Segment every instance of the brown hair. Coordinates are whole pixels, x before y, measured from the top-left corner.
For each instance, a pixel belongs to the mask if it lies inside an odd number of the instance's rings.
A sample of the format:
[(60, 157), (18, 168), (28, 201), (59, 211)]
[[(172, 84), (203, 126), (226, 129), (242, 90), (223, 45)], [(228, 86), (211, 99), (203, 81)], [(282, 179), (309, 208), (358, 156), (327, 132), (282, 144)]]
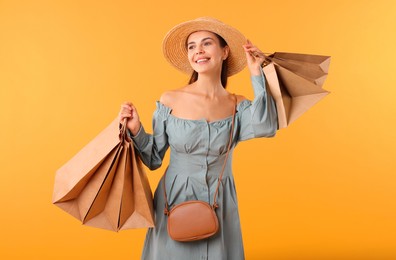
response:
[[(228, 58), (224, 60), (222, 64), (221, 75), (221, 83), (224, 89), (225, 88), (226, 88), (228, 78), (227, 73), (228, 75)], [(195, 71), (193, 71), (193, 72), (188, 83), (189, 84), (191, 84), (197, 81), (198, 79), (198, 73)], [(219, 35), (215, 33), (214, 33), (219, 40), (220, 44), (221, 47), (223, 48), (227, 46), (228, 45), (224, 39)]]

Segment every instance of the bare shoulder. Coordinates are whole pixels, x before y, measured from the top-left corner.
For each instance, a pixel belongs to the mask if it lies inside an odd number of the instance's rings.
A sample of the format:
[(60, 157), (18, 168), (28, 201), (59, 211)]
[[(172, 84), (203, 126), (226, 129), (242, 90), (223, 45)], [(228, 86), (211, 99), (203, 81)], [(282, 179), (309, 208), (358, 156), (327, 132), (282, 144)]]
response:
[(237, 104), (241, 103), (243, 101), (248, 99), (244, 96), (242, 95), (239, 95), (235, 94), (235, 95), (237, 98)]
[(184, 92), (184, 87), (181, 88), (167, 91), (162, 94), (160, 98), (160, 102), (166, 106), (171, 107), (182, 97), (185, 91)]
[(162, 94), (159, 100), (160, 102), (166, 106), (168, 106), (170, 107), (173, 102), (172, 101), (176, 99), (175, 91), (173, 90), (169, 90), (171, 91), (167, 91), (163, 93)]

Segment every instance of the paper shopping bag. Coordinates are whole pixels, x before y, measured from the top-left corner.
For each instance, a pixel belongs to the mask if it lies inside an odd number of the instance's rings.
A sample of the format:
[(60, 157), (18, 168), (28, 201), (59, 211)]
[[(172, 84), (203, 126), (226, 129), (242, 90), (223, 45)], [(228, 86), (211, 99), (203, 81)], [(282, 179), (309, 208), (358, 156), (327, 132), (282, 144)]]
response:
[(120, 132), (118, 120), (116, 119), (86, 146), (56, 172), (55, 183), (53, 197), (53, 203), (82, 222), (86, 225), (115, 231), (132, 228), (154, 227), (154, 215), (151, 189), (140, 160), (135, 153), (132, 141), (127, 136), (125, 123)]
[(269, 59), (277, 65), (282, 67), (310, 81), (319, 86), (322, 86), (328, 74), (330, 63), (331, 57), (329, 56), (306, 54), (294, 53), (276, 52), (274, 54), (270, 55)]
[(266, 65), (263, 69), (269, 89), (275, 101), (278, 114), (278, 129), (287, 127), (289, 125), (330, 92), (323, 89), (309, 80), (271, 61), (267, 66)]

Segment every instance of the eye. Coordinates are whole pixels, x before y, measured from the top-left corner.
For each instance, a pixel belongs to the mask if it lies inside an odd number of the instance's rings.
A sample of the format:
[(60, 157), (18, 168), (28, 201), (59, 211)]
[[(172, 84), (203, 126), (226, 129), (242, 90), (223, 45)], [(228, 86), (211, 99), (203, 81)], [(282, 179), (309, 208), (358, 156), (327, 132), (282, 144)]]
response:
[(193, 50), (195, 46), (194, 45), (190, 45), (189, 47), (188, 45), (188, 50)]
[(212, 44), (211, 43), (210, 41), (206, 41), (204, 44), (204, 46), (208, 46)]

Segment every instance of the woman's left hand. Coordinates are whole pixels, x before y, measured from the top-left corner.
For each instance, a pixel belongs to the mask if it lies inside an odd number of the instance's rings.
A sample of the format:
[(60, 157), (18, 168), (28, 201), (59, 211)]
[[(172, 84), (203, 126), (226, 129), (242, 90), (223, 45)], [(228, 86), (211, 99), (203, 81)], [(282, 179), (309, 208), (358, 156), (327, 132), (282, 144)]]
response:
[(250, 42), (250, 40), (247, 40), (247, 43), (243, 45), (245, 52), (247, 60), (247, 64), (250, 71), (251, 75), (261, 75), (261, 66), (265, 60), (265, 56), (263, 52)]

